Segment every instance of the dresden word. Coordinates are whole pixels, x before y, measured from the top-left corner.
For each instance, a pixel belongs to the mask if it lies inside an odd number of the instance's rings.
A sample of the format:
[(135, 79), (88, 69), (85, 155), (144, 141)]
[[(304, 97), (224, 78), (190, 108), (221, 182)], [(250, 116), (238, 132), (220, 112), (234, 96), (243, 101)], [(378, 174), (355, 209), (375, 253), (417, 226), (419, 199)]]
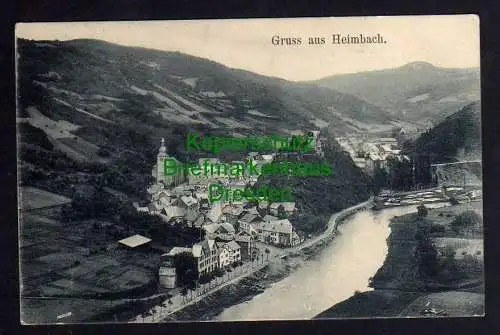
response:
[(201, 165), (198, 163), (180, 163), (173, 158), (166, 158), (164, 161), (164, 172), (166, 176), (184, 175), (185, 176), (225, 177), (261, 176), (259, 175), (270, 176), (332, 176), (331, 166), (323, 162), (319, 164), (315, 163), (306, 163), (278, 162), (267, 163), (260, 165), (256, 163), (252, 158), (245, 162), (226, 163), (218, 162), (212, 162), (207, 160)]
[(272, 135), (272, 136), (249, 137), (243, 138), (216, 136), (202, 136), (199, 134), (189, 132), (186, 141), (186, 150), (208, 151), (217, 154), (221, 152), (221, 150), (236, 151), (252, 150), (257, 151), (275, 151), (279, 149), (292, 152), (312, 152), (314, 136), (300, 136), (294, 135), (291, 139), (285, 136)]
[(283, 188), (271, 188), (264, 186), (257, 188), (252, 188), (248, 187), (244, 189), (238, 188), (227, 188), (220, 184), (211, 184), (209, 187), (208, 199), (210, 203), (217, 201), (241, 201), (245, 199), (250, 200), (276, 202), (289, 202), (293, 201), (292, 191), (289, 187)]

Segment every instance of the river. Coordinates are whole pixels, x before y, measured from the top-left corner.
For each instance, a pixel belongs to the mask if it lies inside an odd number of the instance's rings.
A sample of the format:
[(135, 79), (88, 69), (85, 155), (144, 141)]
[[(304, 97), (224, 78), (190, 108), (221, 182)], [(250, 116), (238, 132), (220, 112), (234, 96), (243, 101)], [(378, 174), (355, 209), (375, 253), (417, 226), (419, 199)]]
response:
[[(298, 269), (293, 272), (287, 277), (268, 288), (262, 293), (243, 303), (229, 307), (216, 317), (216, 321), (272, 320), (289, 319), (310, 319), (334, 305), (352, 296), (355, 290), (364, 291), (372, 290), (368, 286), (369, 279), (382, 266), (388, 250), (386, 239), (390, 233), (389, 223), (391, 218), (412, 212), (416, 212), (416, 206), (407, 206), (403, 207), (383, 209), (379, 211), (367, 210), (356, 213), (344, 222), (339, 228), (340, 234), (312, 260), (302, 261)], [(425, 205), (430, 208), (442, 207), (446, 204), (438, 203)]]

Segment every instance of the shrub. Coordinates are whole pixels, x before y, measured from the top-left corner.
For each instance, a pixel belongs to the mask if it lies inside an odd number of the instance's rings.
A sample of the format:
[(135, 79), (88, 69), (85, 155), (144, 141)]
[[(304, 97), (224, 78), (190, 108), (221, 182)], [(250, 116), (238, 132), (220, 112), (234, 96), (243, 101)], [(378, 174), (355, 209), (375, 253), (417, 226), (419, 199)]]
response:
[(426, 217), (428, 214), (428, 210), (426, 206), (422, 204), (421, 205), (417, 207), (418, 218), (419, 217)]
[(479, 214), (472, 210), (469, 210), (464, 212), (457, 216), (453, 222), (450, 224), (454, 227), (460, 228), (463, 227), (470, 227), (480, 225), (482, 222), (482, 218)]

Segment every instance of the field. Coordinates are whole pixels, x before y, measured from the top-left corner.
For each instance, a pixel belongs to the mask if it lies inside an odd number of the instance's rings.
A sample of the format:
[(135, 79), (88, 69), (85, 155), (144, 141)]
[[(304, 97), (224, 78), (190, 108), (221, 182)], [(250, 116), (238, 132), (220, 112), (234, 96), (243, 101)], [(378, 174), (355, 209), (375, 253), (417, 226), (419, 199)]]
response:
[(46, 191), (37, 188), (31, 187), (20, 187), (20, 204), (22, 209), (25, 210), (61, 205), (67, 203), (71, 201), (69, 198)]
[(410, 304), (399, 316), (421, 316), (420, 312), (427, 307), (433, 308), (437, 311), (444, 310), (448, 316), (452, 317), (465, 316), (479, 316), (484, 314), (484, 294), (458, 291), (450, 291), (446, 292), (434, 293), (420, 297)]
[[(92, 299), (75, 299), (59, 298), (55, 299), (37, 298), (30, 298), (28, 299), (23, 299), (21, 305), (21, 320), (23, 324), (43, 324), (60, 322), (65, 323), (83, 322), (87, 319), (92, 317), (97, 314), (102, 313), (114, 307), (121, 305), (123, 303), (119, 301), (91, 300)], [(71, 312), (71, 316), (66, 314)]]
[[(22, 187), (21, 193), (25, 211), (21, 212), (20, 229), (20, 256), (22, 305), (27, 308), (23, 310), (23, 321), (27, 323), (48, 322), (56, 322), (53, 316), (65, 313), (69, 310), (74, 314), (70, 321), (79, 321), (93, 316), (115, 306), (117, 299), (148, 295), (157, 290), (156, 273), (160, 255), (153, 252), (132, 250), (118, 247), (116, 235), (108, 232), (104, 227), (113, 227), (112, 223), (94, 219), (64, 223), (59, 220), (61, 205), (68, 203), (70, 199), (34, 187)], [(100, 302), (92, 303), (93, 299), (107, 299)]]
[[(357, 295), (333, 307), (328, 315), (341, 315), (339, 311), (355, 316), (380, 315), (370, 307), (377, 303), (388, 304), (387, 313), (382, 313), (383, 316), (397, 316), (400, 312), (402, 316), (422, 316), (421, 311), (427, 307), (442, 310), (450, 316), (465, 316), (480, 315), (484, 313), (484, 278), (482, 226), (476, 227), (473, 239), (452, 228), (451, 224), (457, 216), (465, 211), (472, 210), (482, 214), (482, 200), (449, 207), (430, 209), (425, 218), (419, 218), (415, 213), (393, 218), (391, 225), (391, 234), (388, 240), (389, 251), (383, 266), (376, 273), (371, 284), (375, 290)], [(433, 262), (428, 258), (422, 258), (421, 254), (423, 246), (416, 237), (422, 234), (427, 237), (432, 249), (436, 251), (436, 257)], [(409, 292), (419, 292), (421, 297), (405, 300)], [(387, 290), (391, 290), (392, 294), (387, 295)], [(435, 264), (435, 268), (428, 264)]]
[(316, 319), (329, 318), (361, 317), (397, 317), (405, 308), (410, 303), (421, 296), (421, 293), (411, 292), (406, 292), (391, 290), (376, 290), (359, 293), (321, 313), (314, 318)]
[(68, 224), (61, 223), (57, 219), (48, 217), (44, 214), (30, 212), (24, 214), (21, 226), (21, 237), (22, 241), (21, 256), (21, 264), (23, 288), (26, 295), (62, 296), (70, 297), (89, 296), (101, 293), (111, 295), (145, 287), (154, 282), (156, 265), (159, 260), (157, 255), (117, 249), (116, 238), (100, 231), (96, 231), (94, 227), (95, 220), (88, 221), (72, 222)]

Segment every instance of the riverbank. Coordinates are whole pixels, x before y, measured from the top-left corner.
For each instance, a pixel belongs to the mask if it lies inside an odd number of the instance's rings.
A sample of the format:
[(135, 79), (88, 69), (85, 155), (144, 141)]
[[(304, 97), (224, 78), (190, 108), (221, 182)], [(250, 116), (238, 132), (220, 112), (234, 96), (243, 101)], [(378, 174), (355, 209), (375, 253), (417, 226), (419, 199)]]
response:
[(446, 207), (431, 209), (425, 218), (420, 218), (414, 213), (392, 218), (391, 223), (391, 233), (388, 239), (388, 253), (383, 265), (372, 278), (370, 285), (374, 291), (360, 292), (317, 315), (315, 318), (378, 317), (418, 316), (427, 315), (465, 316), (482, 315), (484, 311), (484, 287), (482, 245), (482, 227), (471, 227), (468, 232), (454, 230), (451, 224), (457, 216), (467, 211), (474, 211), (482, 214), (482, 201)]
[(135, 318), (134, 322), (157, 322), (162, 319), (167, 321), (200, 320), (209, 320), (227, 308), (248, 300), (262, 292), (272, 284), (285, 278), (299, 266), (299, 258), (301, 261), (313, 257), (336, 236), (338, 225), (356, 212), (371, 207), (371, 199), (332, 215), (325, 230), (320, 234), (295, 247), (286, 249), (280, 250), (260, 268), (253, 268), (229, 283), (225, 283), (190, 301), (179, 308), (171, 308), (169, 312), (158, 308), (149, 309), (151, 314), (145, 318), (139, 317)]

